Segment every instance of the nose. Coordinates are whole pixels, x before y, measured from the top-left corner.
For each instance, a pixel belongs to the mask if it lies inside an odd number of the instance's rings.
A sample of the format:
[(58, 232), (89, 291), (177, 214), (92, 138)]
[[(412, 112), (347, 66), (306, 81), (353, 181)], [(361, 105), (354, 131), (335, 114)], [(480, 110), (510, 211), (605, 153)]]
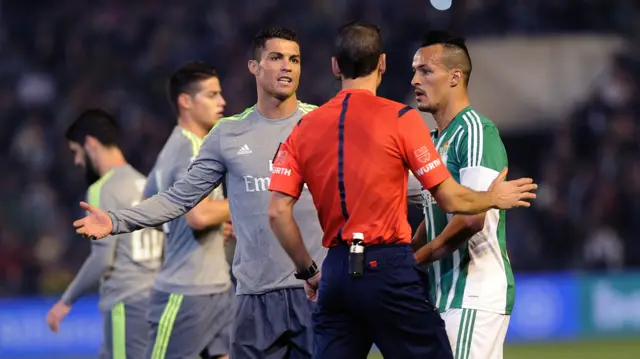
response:
[(282, 69), (281, 70), (285, 72), (291, 72), (291, 61), (287, 60), (283, 61)]
[(411, 85), (415, 87), (419, 86), (420, 84), (419, 78), (417, 74), (418, 73), (414, 73), (412, 78), (411, 81)]
[(226, 101), (223, 96), (219, 97), (221, 98), (221, 105), (222, 107), (226, 106)]

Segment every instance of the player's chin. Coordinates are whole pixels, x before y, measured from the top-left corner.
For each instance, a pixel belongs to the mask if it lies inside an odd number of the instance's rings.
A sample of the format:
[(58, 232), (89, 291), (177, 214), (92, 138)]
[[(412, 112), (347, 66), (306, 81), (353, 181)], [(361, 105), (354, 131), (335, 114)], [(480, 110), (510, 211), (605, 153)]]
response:
[(424, 103), (418, 103), (417, 107), (419, 111), (426, 112), (431, 112), (431, 108), (428, 104)]
[(286, 100), (293, 96), (295, 93), (296, 88), (292, 86), (290, 87), (292, 88), (285, 88), (287, 89), (280, 88), (275, 90), (274, 93), (274, 97), (282, 101)]

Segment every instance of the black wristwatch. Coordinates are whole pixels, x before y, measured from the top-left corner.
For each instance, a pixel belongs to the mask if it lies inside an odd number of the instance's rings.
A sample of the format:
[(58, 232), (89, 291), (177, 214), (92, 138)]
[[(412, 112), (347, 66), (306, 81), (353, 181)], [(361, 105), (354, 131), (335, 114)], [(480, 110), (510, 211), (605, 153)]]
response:
[(319, 271), (317, 265), (314, 260), (309, 268), (301, 272), (297, 272), (294, 274), (295, 278), (302, 280), (308, 280), (315, 276)]

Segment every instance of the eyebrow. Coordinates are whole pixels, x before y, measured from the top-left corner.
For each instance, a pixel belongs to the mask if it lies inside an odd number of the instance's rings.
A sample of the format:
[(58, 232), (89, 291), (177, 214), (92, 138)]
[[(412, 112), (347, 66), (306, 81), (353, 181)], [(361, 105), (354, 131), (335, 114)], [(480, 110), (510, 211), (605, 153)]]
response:
[(281, 52), (275, 51), (273, 51), (269, 53), (268, 56), (276, 55), (278, 56), (287, 57), (294, 58), (292, 57), (299, 58), (302, 56), (299, 54), (288, 54), (288, 55)]

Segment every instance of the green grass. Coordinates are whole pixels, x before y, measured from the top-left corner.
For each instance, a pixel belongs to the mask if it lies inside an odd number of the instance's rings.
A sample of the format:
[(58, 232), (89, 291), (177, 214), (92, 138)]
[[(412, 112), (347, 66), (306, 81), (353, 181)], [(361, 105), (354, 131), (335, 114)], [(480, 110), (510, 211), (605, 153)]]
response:
[[(600, 340), (560, 343), (528, 345), (510, 345), (505, 348), (505, 352), (504, 359), (599, 359), (603, 358), (620, 359), (635, 359), (640, 358), (640, 339), (635, 339), (631, 340)], [(368, 359), (384, 359), (379, 353), (373, 353), (369, 355)]]

